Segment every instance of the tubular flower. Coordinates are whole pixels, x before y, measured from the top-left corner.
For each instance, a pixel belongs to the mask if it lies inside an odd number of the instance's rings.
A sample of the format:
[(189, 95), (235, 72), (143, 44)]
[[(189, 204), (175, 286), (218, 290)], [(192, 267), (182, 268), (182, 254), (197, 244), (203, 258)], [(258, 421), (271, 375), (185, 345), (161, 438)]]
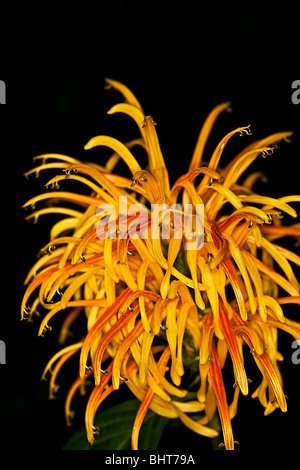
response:
[[(300, 265), (300, 257), (277, 243), (279, 238), (288, 235), (300, 240), (300, 223), (283, 227), (281, 217), (282, 211), (295, 219), (296, 213), (290, 204), (300, 200), (299, 194), (277, 199), (256, 194), (253, 189), (254, 183), (263, 176), (260, 172), (252, 173), (241, 182), (241, 176), (257, 157), (270, 155), (279, 141), (288, 139), (290, 132), (280, 132), (251, 143), (222, 168), (219, 163), (227, 142), (236, 135), (251, 134), (249, 126), (240, 127), (228, 133), (217, 145), (208, 163), (202, 161), (203, 151), (214, 122), (222, 111), (229, 110), (230, 102), (222, 103), (213, 109), (202, 126), (187, 173), (179, 177), (172, 186), (159, 143), (154, 120), (145, 114), (137, 99), (127, 87), (115, 80), (107, 80), (108, 85), (119, 91), (126, 100), (110, 108), (109, 114), (126, 113), (137, 123), (140, 137), (125, 144), (110, 136), (102, 135), (93, 138), (86, 144), (85, 150), (104, 145), (112, 150), (112, 154), (104, 166), (92, 163), (88, 164), (62, 154), (45, 154), (34, 158), (39, 165), (25, 175), (56, 169), (59, 173), (45, 185), (52, 189), (29, 200), (23, 207), (34, 208), (41, 201), (48, 202), (47, 206), (36, 210), (26, 218), (36, 221), (42, 214), (53, 213), (64, 216), (51, 228), (50, 240), (29, 273), (21, 310), (21, 319), (31, 319), (35, 311), (44, 311), (38, 333), (42, 337), (49, 329), (54, 316), (63, 318), (59, 341), (62, 345), (69, 336), (72, 325), (81, 314), (86, 317), (86, 330), (76, 343), (63, 347), (47, 364), (43, 376), (50, 372), (50, 398), (55, 394), (58, 373), (71, 356), (79, 354), (79, 373), (67, 396), (65, 410), (67, 424), (71, 424), (73, 396), (93, 377), (94, 387), (87, 401), (85, 421), (87, 438), (91, 445), (99, 430), (94, 428), (94, 417), (103, 400), (124, 383), (141, 403), (132, 431), (132, 448), (137, 450), (139, 431), (148, 409), (164, 417), (180, 419), (184, 425), (203, 436), (214, 437), (219, 433), (208, 425), (215, 413), (219, 413), (226, 449), (233, 450), (235, 443), (231, 422), (236, 413), (240, 393), (249, 394), (249, 381), (244, 365), (243, 350), (248, 347), (261, 374), (261, 382), (251, 396), (258, 398), (268, 414), (279, 408), (285, 412), (287, 408), (278, 361), (283, 359), (277, 348), (279, 329), (298, 339), (300, 332), (300, 324), (285, 317), (282, 307), (287, 303), (300, 303), (299, 284), (290, 264)], [(228, 403), (222, 372), (226, 360), (232, 363), (234, 379), (234, 392), (232, 402)], [(148, 156), (148, 168), (142, 168), (131, 151), (139, 145)], [(188, 384), (185, 379), (193, 371), (197, 391), (193, 400), (187, 401)], [(120, 158), (127, 164), (131, 175), (127, 177), (112, 173)], [(58, 188), (69, 185), (72, 180), (86, 189), (82, 194)], [(201, 205), (202, 239), (198, 237), (201, 230), (196, 226), (197, 210)], [(153, 208), (172, 207), (168, 213), (161, 210), (153, 223)], [(182, 203), (191, 207), (190, 218), (184, 218)], [(182, 229), (189, 225), (192, 236)], [(170, 236), (162, 236), (165, 229)]]

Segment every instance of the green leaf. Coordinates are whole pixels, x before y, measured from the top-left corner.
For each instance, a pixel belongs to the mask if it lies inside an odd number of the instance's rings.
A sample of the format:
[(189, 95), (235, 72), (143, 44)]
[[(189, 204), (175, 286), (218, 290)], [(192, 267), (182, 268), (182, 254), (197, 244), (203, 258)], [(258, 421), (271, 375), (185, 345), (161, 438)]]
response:
[[(85, 427), (80, 428), (69, 440), (63, 447), (63, 450), (131, 450), (131, 435), (134, 422), (140, 403), (138, 400), (130, 400), (104, 410), (96, 415), (94, 425), (100, 427), (100, 434), (95, 436), (96, 440), (92, 446), (87, 442)], [(156, 414), (149, 409), (141, 427), (139, 438), (139, 450), (155, 450), (158, 444), (164, 429), (169, 420)]]

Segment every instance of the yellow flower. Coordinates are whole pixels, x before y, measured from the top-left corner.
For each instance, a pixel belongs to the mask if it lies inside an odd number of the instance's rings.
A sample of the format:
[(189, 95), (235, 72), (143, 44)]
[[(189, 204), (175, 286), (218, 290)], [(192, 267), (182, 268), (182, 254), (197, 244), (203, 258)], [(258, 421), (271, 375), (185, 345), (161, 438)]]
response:
[[(278, 407), (283, 411), (287, 410), (278, 363), (282, 358), (277, 348), (277, 333), (279, 328), (298, 339), (300, 334), (300, 324), (285, 317), (282, 306), (287, 303), (300, 303), (299, 286), (290, 263), (300, 264), (300, 257), (273, 241), (287, 235), (300, 239), (300, 223), (283, 227), (280, 213), (286, 213), (295, 218), (297, 214), (289, 204), (300, 200), (299, 194), (277, 199), (256, 194), (253, 189), (256, 180), (262, 176), (261, 172), (252, 173), (241, 183), (241, 175), (259, 155), (268, 156), (281, 139), (287, 140), (291, 133), (280, 132), (251, 143), (223, 168), (219, 164), (224, 149), (231, 136), (251, 134), (249, 126), (240, 127), (228, 133), (217, 145), (207, 165), (202, 162), (203, 151), (212, 127), (219, 114), (229, 108), (229, 103), (223, 103), (213, 109), (203, 124), (187, 173), (179, 177), (172, 187), (160, 147), (153, 118), (145, 115), (137, 99), (127, 87), (115, 80), (107, 80), (108, 84), (118, 90), (126, 101), (112, 107), (108, 114), (125, 113), (135, 120), (140, 133), (140, 137), (125, 144), (109, 136), (96, 136), (86, 144), (85, 149), (101, 146), (109, 147), (113, 152), (105, 165), (83, 163), (66, 155), (46, 153), (35, 158), (40, 164), (25, 175), (51, 169), (59, 169), (59, 173), (46, 184), (57, 191), (49, 191), (32, 198), (23, 207), (33, 207), (41, 201), (48, 201), (47, 206), (37, 210), (26, 218), (37, 220), (42, 214), (55, 213), (65, 216), (51, 228), (50, 242), (42, 248), (42, 255), (30, 270), (21, 309), (21, 319), (30, 319), (39, 305), (46, 310), (38, 332), (41, 337), (49, 328), (53, 315), (64, 316), (59, 340), (62, 345), (68, 336), (72, 324), (80, 314), (86, 316), (87, 328), (77, 342), (63, 348), (47, 363), (43, 377), (50, 371), (50, 398), (55, 393), (58, 372), (70, 357), (79, 352), (79, 374), (67, 396), (65, 410), (67, 424), (71, 424), (73, 395), (93, 375), (94, 387), (87, 403), (85, 423), (88, 441), (92, 444), (98, 431), (93, 425), (96, 412), (104, 399), (124, 382), (141, 403), (132, 431), (132, 448), (137, 450), (139, 430), (148, 409), (168, 418), (180, 418), (184, 425), (203, 436), (214, 437), (219, 433), (208, 426), (217, 409), (220, 417), (226, 450), (235, 449), (231, 421), (236, 414), (240, 390), (244, 396), (250, 393), (242, 349), (249, 347), (263, 379), (251, 397), (258, 397), (267, 415)], [(181, 387), (183, 376), (193, 360), (197, 366), (198, 392), (194, 400), (182, 401), (188, 390)], [(229, 405), (221, 372), (227, 356), (231, 358), (235, 380), (234, 400)], [(148, 155), (149, 166), (142, 169), (131, 150), (136, 146), (141, 146)], [(87, 186), (88, 194), (60, 190), (60, 185), (67, 186), (72, 180)], [(121, 157), (131, 171), (131, 178), (112, 173)], [(152, 207), (172, 207), (168, 212), (161, 211), (153, 224)], [(197, 225), (199, 206), (204, 208), (200, 216), (203, 228), (202, 234)], [(183, 204), (191, 206), (190, 218), (184, 218)], [(137, 204), (146, 208), (138, 215), (133, 211)], [(125, 201), (126, 221), (120, 208), (120, 201)], [(202, 419), (192, 419), (192, 413), (203, 413)], [(279, 288), (289, 295), (281, 297)], [(166, 228), (170, 237), (162, 236)], [(283, 274), (276, 271), (277, 264)]]

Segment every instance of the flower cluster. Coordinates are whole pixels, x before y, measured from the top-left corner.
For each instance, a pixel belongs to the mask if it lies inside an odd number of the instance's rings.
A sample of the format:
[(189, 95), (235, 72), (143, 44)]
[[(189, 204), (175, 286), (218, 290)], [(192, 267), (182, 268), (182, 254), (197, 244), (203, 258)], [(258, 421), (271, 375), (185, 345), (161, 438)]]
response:
[[(63, 344), (69, 335), (71, 326), (80, 314), (86, 317), (86, 330), (76, 343), (63, 347), (47, 364), (43, 376), (50, 372), (50, 397), (55, 393), (58, 373), (70, 357), (79, 353), (79, 373), (66, 398), (65, 411), (67, 423), (71, 422), (72, 414), (71, 405), (74, 394), (93, 376), (94, 387), (87, 401), (85, 422), (88, 442), (93, 443), (97, 430), (93, 425), (96, 412), (105, 398), (125, 383), (141, 403), (132, 429), (132, 448), (137, 450), (139, 431), (148, 409), (168, 418), (180, 418), (184, 425), (201, 435), (213, 438), (219, 433), (209, 425), (218, 409), (226, 449), (233, 450), (235, 443), (230, 420), (236, 415), (239, 396), (249, 394), (249, 381), (244, 365), (243, 350), (248, 347), (261, 374), (261, 382), (251, 396), (258, 398), (268, 414), (276, 409), (287, 410), (278, 363), (283, 358), (277, 348), (279, 330), (285, 330), (297, 340), (300, 336), (300, 324), (285, 317), (282, 306), (288, 303), (300, 303), (299, 285), (290, 263), (300, 266), (300, 257), (276, 243), (284, 235), (300, 239), (300, 224), (282, 225), (282, 212), (294, 218), (296, 213), (289, 203), (300, 200), (299, 194), (276, 199), (260, 195), (253, 190), (254, 183), (263, 176), (261, 172), (250, 173), (241, 183), (241, 176), (257, 157), (269, 155), (280, 140), (287, 140), (291, 133), (280, 132), (251, 143), (222, 168), (219, 164), (226, 143), (235, 135), (250, 134), (249, 126), (237, 128), (226, 135), (215, 148), (209, 162), (203, 163), (203, 151), (213, 125), (220, 113), (229, 109), (230, 102), (222, 103), (213, 109), (202, 126), (187, 173), (177, 179), (171, 186), (152, 117), (146, 116), (138, 100), (126, 86), (114, 80), (107, 80), (108, 84), (120, 92), (126, 100), (110, 108), (109, 114), (126, 113), (136, 122), (141, 136), (125, 144), (110, 136), (102, 135), (92, 138), (84, 148), (104, 146), (114, 151), (104, 167), (95, 163), (86, 163), (62, 154), (43, 154), (34, 159), (40, 164), (26, 174), (57, 168), (60, 173), (47, 183), (53, 189), (29, 200), (23, 207), (33, 207), (42, 200), (48, 203), (26, 217), (37, 221), (42, 214), (51, 213), (63, 215), (51, 230), (49, 243), (42, 248), (41, 255), (29, 272), (21, 310), (21, 319), (30, 319), (38, 307), (44, 310), (38, 334), (42, 336), (49, 329), (53, 315), (63, 317), (59, 341)], [(152, 204), (190, 204), (195, 209), (191, 219), (192, 227), (196, 232), (196, 207), (203, 204), (203, 241), (195, 250), (186, 248), (193, 241), (176, 236), (176, 225), (171, 213), (169, 240), (162, 237), (132, 237), (129, 231), (124, 235), (117, 225), (117, 237), (99, 236), (99, 222), (107, 213), (97, 210), (100, 205), (107, 204), (118, 214), (118, 203), (121, 196), (126, 197), (127, 209), (138, 202), (148, 208)], [(232, 402), (228, 404), (222, 373), (225, 362), (232, 362), (235, 386)], [(184, 373), (193, 368), (197, 392), (192, 400), (186, 400), (188, 386), (182, 386)], [(148, 168), (142, 168), (133, 154), (134, 146), (142, 146), (148, 157)], [(76, 180), (88, 189), (81, 194), (60, 189), (60, 185), (67, 185)], [(126, 163), (132, 175), (131, 179), (113, 172), (120, 158)], [(162, 216), (156, 232), (160, 235), (165, 222)], [(143, 231), (148, 229), (149, 216), (144, 218)]]

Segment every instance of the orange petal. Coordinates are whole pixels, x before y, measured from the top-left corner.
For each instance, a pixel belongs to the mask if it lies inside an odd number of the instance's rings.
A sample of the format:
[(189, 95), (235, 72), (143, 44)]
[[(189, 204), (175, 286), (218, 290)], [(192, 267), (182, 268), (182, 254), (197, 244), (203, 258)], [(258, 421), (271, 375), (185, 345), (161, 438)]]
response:
[(226, 395), (221, 371), (220, 362), (214, 342), (212, 344), (212, 361), (209, 370), (209, 374), (215, 394), (222, 427), (224, 439), (225, 446), (226, 450), (234, 450), (234, 442), (231, 423)]
[(268, 383), (270, 384), (274, 393), (279, 406), (283, 412), (287, 411), (287, 407), (285, 395), (284, 395), (280, 381), (272, 364), (270, 359), (266, 353), (259, 355), (254, 352), (254, 357)]
[(230, 105), (230, 102), (225, 102), (218, 105), (210, 112), (205, 121), (202, 127), (198, 137), (197, 141), (191, 161), (189, 168), (191, 170), (200, 166), (202, 158), (203, 151), (207, 140), (214, 123), (217, 118), (222, 111), (228, 109)]
[[(132, 445), (132, 450), (138, 450), (138, 439), (141, 426), (144, 419), (148, 410), (153, 397), (154, 393), (153, 389), (149, 387), (146, 392), (140, 406), (134, 422), (131, 439)], [(170, 349), (167, 347), (162, 354), (158, 362), (158, 369), (163, 373), (165, 370), (167, 364), (170, 357)]]
[(219, 303), (220, 307), (220, 315), (219, 317), (220, 321), (220, 325), (223, 332), (233, 363), (236, 380), (243, 394), (246, 395), (248, 394), (248, 384), (247, 377), (245, 372), (244, 365), (240, 353), (233, 330), (231, 325), (228, 319), (226, 311), (221, 299)]
[(100, 342), (97, 348), (94, 358), (93, 363), (95, 382), (96, 386), (100, 384), (102, 374), (101, 367), (102, 358), (106, 348), (109, 343), (118, 332), (132, 320), (135, 319), (139, 312), (137, 305), (133, 312), (128, 311), (121, 316), (119, 320), (115, 323), (103, 337)]
[(239, 284), (239, 280), (235, 272), (232, 262), (228, 259), (224, 259), (221, 264), (227, 276), (234, 291), (235, 295), (238, 305), (240, 314), (242, 319), (245, 320), (247, 319), (247, 312), (246, 308), (243, 294)]
[(87, 335), (85, 339), (81, 350), (80, 359), (80, 377), (82, 378), (85, 376), (87, 359), (90, 348), (94, 340), (98, 334), (111, 318), (116, 314), (123, 303), (128, 296), (131, 292), (130, 288), (126, 288), (113, 304), (112, 304), (93, 326)]

